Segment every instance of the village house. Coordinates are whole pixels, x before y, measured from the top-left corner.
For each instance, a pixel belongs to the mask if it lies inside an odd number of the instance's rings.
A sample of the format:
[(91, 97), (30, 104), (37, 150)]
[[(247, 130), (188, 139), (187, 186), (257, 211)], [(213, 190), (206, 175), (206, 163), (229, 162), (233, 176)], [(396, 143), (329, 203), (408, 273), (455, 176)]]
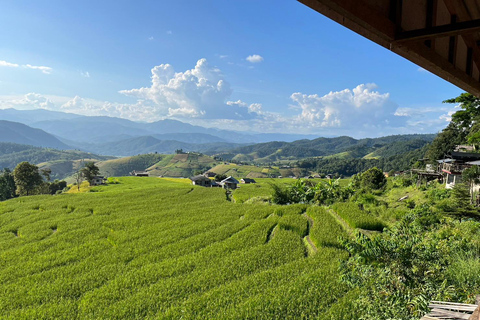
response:
[[(438, 166), (437, 171), (443, 175), (445, 183), (445, 187), (450, 190), (456, 183), (460, 183), (462, 180), (462, 171), (474, 165), (478, 165), (480, 158), (480, 153), (479, 153), (452, 151), (449, 158), (437, 160)], [(454, 150), (459, 150), (461, 146), (457, 146)]]
[(253, 179), (249, 178), (244, 178), (240, 180), (240, 183), (244, 184), (248, 184), (255, 183), (257, 182)]
[(95, 186), (102, 185), (106, 183), (106, 178), (103, 176), (94, 176), (91, 181), (90, 184), (91, 186)]
[(196, 175), (198, 176), (191, 177), (190, 180), (191, 180), (193, 185), (196, 185), (206, 187), (211, 187), (212, 185), (212, 180), (208, 178), (203, 175)]
[(238, 184), (240, 182), (231, 176), (229, 176), (229, 177), (221, 181), (220, 184), (224, 189), (236, 189)]
[(135, 171), (135, 170), (130, 173), (133, 176), (147, 177), (149, 176), (149, 172), (145, 171)]

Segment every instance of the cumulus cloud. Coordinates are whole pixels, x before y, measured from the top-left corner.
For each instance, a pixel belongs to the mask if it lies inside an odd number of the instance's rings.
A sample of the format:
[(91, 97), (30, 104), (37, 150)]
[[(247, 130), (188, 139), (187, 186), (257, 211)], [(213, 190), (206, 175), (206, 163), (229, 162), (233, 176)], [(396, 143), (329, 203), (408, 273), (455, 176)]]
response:
[(11, 63), (6, 61), (0, 60), (0, 67), (12, 67), (16, 68), (21, 67), (25, 68), (30, 69), (38, 70), (45, 74), (49, 74), (52, 72), (52, 68), (44, 66), (36, 66), (28, 64), (22, 65), (20, 65), (15, 63)]
[(226, 102), (232, 92), (229, 84), (225, 80), (220, 70), (209, 65), (206, 59), (199, 59), (193, 69), (182, 72), (175, 72), (172, 66), (168, 64), (162, 64), (154, 67), (151, 71), (151, 86), (137, 89), (125, 90), (120, 91), (122, 94), (144, 100), (151, 103), (157, 116), (173, 116), (183, 118), (237, 119), (249, 119), (255, 117), (255, 113), (249, 112), (248, 108), (238, 104), (229, 104)]
[(292, 94), (291, 98), (295, 103), (294, 107), (302, 111), (293, 120), (310, 128), (347, 128), (395, 126), (399, 126), (405, 123), (404, 118), (394, 115), (398, 107), (391, 99), (388, 93), (382, 94), (375, 90), (376, 84), (361, 84), (351, 90), (347, 89), (340, 91), (331, 92), (325, 95), (321, 96), (317, 94), (309, 95), (297, 92)]
[(253, 63), (259, 63), (263, 61), (264, 59), (263, 57), (257, 54), (253, 54), (255, 55), (249, 55), (246, 59), (248, 62)]
[(10, 63), (6, 61), (0, 60), (0, 67), (19, 67), (19, 65), (18, 64)]
[(14, 98), (10, 99), (0, 100), (0, 106), (3, 108), (35, 109), (36, 108), (47, 109), (51, 110), (55, 108), (55, 104), (48, 98), (40, 94), (34, 93), (28, 93), (22, 97)]

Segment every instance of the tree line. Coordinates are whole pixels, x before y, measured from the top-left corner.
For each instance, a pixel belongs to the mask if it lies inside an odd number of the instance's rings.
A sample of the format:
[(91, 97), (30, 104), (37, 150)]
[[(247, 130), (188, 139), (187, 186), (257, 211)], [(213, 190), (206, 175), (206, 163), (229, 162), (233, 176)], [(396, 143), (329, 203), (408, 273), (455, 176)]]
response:
[[(0, 201), (2, 201), (13, 198), (17, 196), (25, 196), (43, 194), (56, 194), (61, 192), (67, 188), (67, 183), (63, 180), (57, 180), (51, 181), (51, 169), (40, 169), (35, 165), (25, 161), (18, 164), (13, 171), (7, 168), (0, 172)], [(87, 162), (83, 168), (75, 173), (74, 177), (79, 188), (82, 181), (86, 180), (91, 184), (94, 179), (99, 173), (99, 168), (92, 162)]]

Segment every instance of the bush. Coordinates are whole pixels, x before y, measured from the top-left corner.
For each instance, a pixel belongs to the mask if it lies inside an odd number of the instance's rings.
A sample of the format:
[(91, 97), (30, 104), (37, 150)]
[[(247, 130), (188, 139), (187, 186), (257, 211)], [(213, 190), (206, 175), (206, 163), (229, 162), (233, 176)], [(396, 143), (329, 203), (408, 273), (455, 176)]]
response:
[(360, 185), (365, 188), (370, 189), (379, 189), (383, 188), (386, 184), (387, 180), (385, 176), (381, 170), (376, 167), (375, 167), (368, 170), (361, 174), (360, 181)]

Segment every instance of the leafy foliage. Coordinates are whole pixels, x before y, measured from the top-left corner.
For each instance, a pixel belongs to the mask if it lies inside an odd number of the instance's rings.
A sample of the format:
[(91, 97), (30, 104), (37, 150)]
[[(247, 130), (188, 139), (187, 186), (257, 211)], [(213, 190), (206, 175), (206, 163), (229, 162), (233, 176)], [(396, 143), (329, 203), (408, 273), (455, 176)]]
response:
[(273, 184), (271, 186), (273, 190), (272, 202), (278, 204), (305, 203), (327, 204), (331, 204), (337, 201), (344, 201), (350, 197), (355, 191), (350, 186), (342, 187), (339, 183), (338, 179), (334, 181), (330, 179), (321, 181), (315, 184), (308, 180), (299, 179), (292, 184), (285, 187)]
[(361, 187), (369, 189), (379, 189), (383, 188), (386, 184), (387, 180), (385, 176), (381, 170), (375, 167), (370, 169), (369, 169), (361, 174), (359, 183)]
[(100, 170), (99, 169), (95, 164), (94, 162), (87, 162), (81, 170), (81, 172), (83, 176), (89, 183), (91, 185), (94, 178), (98, 175)]
[(467, 290), (462, 286), (453, 286), (454, 278), (448, 271), (453, 266), (458, 264), (459, 253), (466, 252), (476, 252), (475, 248), (461, 235), (458, 223), (432, 224), (424, 225), (425, 217), (432, 215), (432, 209), (426, 205), (414, 210), (395, 226), (381, 234), (370, 237), (357, 233), (354, 239), (345, 239), (343, 243), (352, 257), (343, 266), (343, 280), (353, 288), (361, 288), (360, 295), (355, 303), (359, 312), (358, 319), (418, 319), (426, 312), (429, 301), (434, 300), (461, 301), (473, 298), (472, 287)]
[(17, 187), (17, 191), (19, 195), (28, 195), (40, 185), (43, 181), (41, 176), (36, 165), (31, 164), (27, 162), (22, 162), (16, 166), (13, 172), (14, 180)]
[(16, 188), (14, 177), (11, 171), (7, 168), (5, 168), (0, 174), (0, 201), (3, 201), (14, 197)]

